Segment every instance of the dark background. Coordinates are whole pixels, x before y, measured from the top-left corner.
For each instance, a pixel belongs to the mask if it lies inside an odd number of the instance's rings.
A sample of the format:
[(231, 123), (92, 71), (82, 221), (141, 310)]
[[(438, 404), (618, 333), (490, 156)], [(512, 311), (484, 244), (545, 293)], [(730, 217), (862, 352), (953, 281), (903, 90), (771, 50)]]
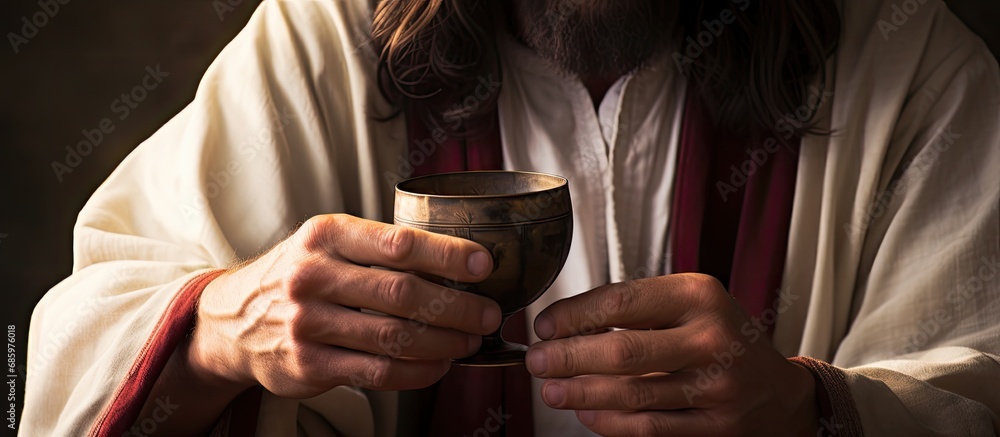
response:
[[(129, 152), (192, 100), (198, 81), (214, 57), (248, 20), (258, 0), (71, 0), (60, 8), (27, 44), (19, 45), (16, 55), (7, 37), (9, 32), (22, 33), (22, 19), (42, 10), (37, 0), (7, 0), (0, 8), (0, 109), (0, 219), (0, 325), (5, 331), (8, 325), (15, 325), (18, 366), (24, 366), (30, 312), (45, 291), (69, 274), (72, 266), (71, 239), (76, 215), (89, 196)], [(1000, 0), (949, 0), (949, 6), (989, 42), (995, 55), (1000, 52)], [(83, 140), (82, 129), (92, 130), (102, 118), (112, 118), (115, 128), (93, 152), (59, 182), (50, 163), (64, 161), (67, 147)], [(157, 67), (170, 75), (122, 121), (111, 109), (112, 102), (142, 82), (146, 67)], [(17, 378), (17, 404), (23, 398), (23, 378)]]

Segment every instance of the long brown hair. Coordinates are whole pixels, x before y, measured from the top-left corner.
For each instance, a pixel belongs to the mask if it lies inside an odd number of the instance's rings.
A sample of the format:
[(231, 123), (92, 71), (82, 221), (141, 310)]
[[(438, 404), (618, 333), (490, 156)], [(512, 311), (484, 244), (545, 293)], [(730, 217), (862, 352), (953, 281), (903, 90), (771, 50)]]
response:
[[(840, 16), (834, 0), (678, 0), (680, 4), (681, 37), (673, 54), (675, 62), (699, 93), (718, 126), (740, 131), (776, 134), (782, 122), (801, 112), (814, 82), (825, 83), (825, 61), (834, 52), (840, 33)], [(499, 1), (475, 0), (383, 0), (378, 4), (373, 21), (372, 38), (380, 53), (379, 78), (381, 91), (401, 108), (412, 105), (431, 123), (447, 126), (449, 120), (477, 120), (493, 115), (497, 93), (473, 106), (462, 104), (462, 99), (474, 93), (484, 77), (499, 77), (500, 70), (494, 41)], [(791, 126), (795, 134), (817, 133), (808, 122), (817, 108), (808, 107), (809, 118), (795, 117), (802, 122)], [(710, 27), (728, 14), (735, 16), (722, 32)]]

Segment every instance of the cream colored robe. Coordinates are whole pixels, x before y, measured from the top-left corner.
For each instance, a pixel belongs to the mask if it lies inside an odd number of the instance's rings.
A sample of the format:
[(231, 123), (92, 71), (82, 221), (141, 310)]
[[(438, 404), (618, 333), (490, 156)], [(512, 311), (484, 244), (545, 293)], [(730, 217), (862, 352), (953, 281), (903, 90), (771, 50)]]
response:
[[(773, 342), (784, 355), (810, 355), (843, 367), (868, 435), (990, 435), (1000, 428), (1000, 276), (997, 271), (1000, 191), (1000, 73), (987, 48), (938, 1), (843, 0), (844, 32), (830, 66), (832, 98), (818, 119), (835, 134), (803, 138), (784, 288), (798, 299), (779, 318)], [(27, 389), (21, 427), (23, 435), (76, 435), (85, 433), (99, 417), (179, 287), (194, 275), (260, 252), (284, 237), (295, 224), (315, 214), (344, 212), (376, 220), (391, 219), (392, 183), (406, 174), (405, 131), (401, 117), (382, 123), (372, 118), (390, 111), (373, 84), (375, 61), (364, 46), (371, 16), (368, 1), (267, 0), (207, 72), (192, 103), (137, 149), (115, 171), (82, 209), (74, 233), (74, 273), (51, 290), (34, 311), (29, 338)], [(327, 396), (333, 400), (302, 402), (264, 395), (259, 435), (293, 435), (297, 417), (323, 417), (347, 434), (393, 433), (392, 396), (373, 397), (374, 417), (362, 394), (340, 388)]]

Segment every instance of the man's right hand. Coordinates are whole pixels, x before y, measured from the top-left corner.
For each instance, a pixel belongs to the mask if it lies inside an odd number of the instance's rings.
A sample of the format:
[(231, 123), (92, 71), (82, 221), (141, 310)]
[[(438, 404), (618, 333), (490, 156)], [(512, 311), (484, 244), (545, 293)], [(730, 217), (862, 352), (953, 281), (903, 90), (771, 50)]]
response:
[[(502, 319), (499, 305), (486, 298), (437, 285), (408, 272), (418, 272), (460, 282), (479, 282), (492, 272), (492, 259), (482, 246), (467, 240), (341, 215), (314, 216), (283, 242), (245, 266), (223, 273), (204, 290), (199, 303), (195, 329), (186, 354), (191, 371), (244, 387), (259, 384), (280, 397), (309, 398), (343, 384), (381, 390), (402, 390), (427, 387), (447, 373), (451, 359), (473, 354), (481, 343), (481, 336), (496, 331)], [(371, 314), (358, 308), (386, 314)]]

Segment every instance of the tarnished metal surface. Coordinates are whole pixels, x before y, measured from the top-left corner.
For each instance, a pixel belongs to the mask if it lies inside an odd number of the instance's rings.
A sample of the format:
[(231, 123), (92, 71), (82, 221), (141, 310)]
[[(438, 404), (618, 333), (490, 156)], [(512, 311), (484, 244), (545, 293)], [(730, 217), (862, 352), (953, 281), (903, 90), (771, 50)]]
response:
[[(492, 253), (495, 269), (488, 279), (476, 284), (446, 283), (451, 287), (482, 295), (494, 300), (501, 306), (505, 318), (535, 301), (552, 283), (565, 262), (570, 248), (573, 227), (572, 208), (567, 180), (561, 177), (537, 173), (504, 171), (450, 173), (420, 177), (401, 182), (396, 187), (394, 218), (395, 224), (468, 239), (482, 245)], [(515, 364), (523, 360), (523, 347), (503, 343), (497, 335), (484, 338), (483, 347), (472, 361), (478, 365)], [(506, 351), (503, 358), (488, 355)]]

